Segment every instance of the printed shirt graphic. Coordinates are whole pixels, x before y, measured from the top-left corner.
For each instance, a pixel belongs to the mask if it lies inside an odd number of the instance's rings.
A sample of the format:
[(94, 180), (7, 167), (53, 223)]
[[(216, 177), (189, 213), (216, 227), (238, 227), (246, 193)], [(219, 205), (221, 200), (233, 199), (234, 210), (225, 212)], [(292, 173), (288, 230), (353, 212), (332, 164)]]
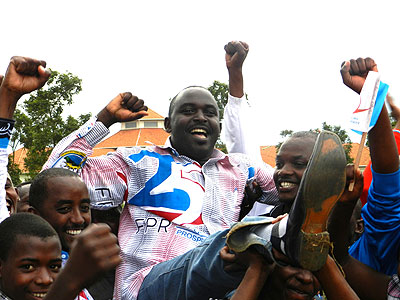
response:
[(251, 174), (263, 189), (265, 198), (278, 198), (272, 177), (273, 168), (263, 163), (257, 164), (252, 163), (247, 156), (240, 154), (226, 155), (216, 149), (211, 158), (203, 166), (184, 156), (179, 156), (170, 144), (169, 139), (164, 147), (149, 146), (144, 149), (139, 147), (119, 148), (116, 152), (100, 157), (90, 157), (93, 147), (110, 131), (101, 123), (91, 121), (94, 126), (86, 125), (61, 141), (55, 148), (44, 168), (57, 167), (69, 168), (79, 173), (88, 186), (92, 207), (103, 209), (117, 206), (124, 201), (128, 203), (121, 214), (118, 238), (123, 262), (116, 270), (115, 299), (136, 299), (141, 284), (144, 278), (155, 264), (171, 259), (197, 246), (210, 234), (230, 227), (238, 218), (245, 185)]
[(135, 164), (147, 156), (156, 158), (159, 164), (156, 172), (146, 183), (143, 189), (138, 193), (128, 200), (128, 203), (135, 205), (177, 224), (202, 224), (201, 215), (204, 193), (204, 181), (202, 173), (201, 166), (193, 163), (182, 164), (174, 161), (171, 155), (161, 155), (155, 152), (145, 150), (135, 154), (128, 156)]

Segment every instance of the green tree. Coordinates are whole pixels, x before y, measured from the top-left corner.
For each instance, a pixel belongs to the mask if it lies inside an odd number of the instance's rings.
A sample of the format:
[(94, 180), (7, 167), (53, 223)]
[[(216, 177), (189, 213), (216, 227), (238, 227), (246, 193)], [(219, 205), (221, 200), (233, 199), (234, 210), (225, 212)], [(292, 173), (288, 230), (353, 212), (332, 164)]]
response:
[[(347, 130), (342, 129), (341, 126), (329, 125), (325, 122), (322, 123), (322, 130), (327, 130), (333, 132), (338, 135), (343, 145), (344, 151), (345, 149), (346, 158), (348, 163), (353, 163), (354, 158), (350, 157), (350, 153), (352, 148), (352, 143), (350, 138), (346, 131)], [(292, 136), (294, 132), (293, 130), (284, 130), (279, 133), (281, 134), (282, 138), (286, 138)], [(278, 153), (279, 149), (283, 142), (279, 142), (276, 146), (276, 147)], [(321, 129), (317, 128), (318, 129), (311, 129), (308, 131), (320, 132), (321, 130)]]
[(23, 145), (27, 150), (27, 155), (24, 163), (30, 177), (33, 178), (41, 169), (50, 154), (53, 147), (64, 137), (80, 126), (90, 118), (91, 114), (85, 114), (81, 115), (76, 119), (69, 115), (65, 120), (62, 115), (65, 105), (71, 105), (73, 101), (72, 97), (81, 91), (81, 79), (68, 72), (66, 73), (60, 73), (52, 70), (52, 74), (47, 83), (43, 88), (30, 94), (30, 97), (19, 106), (23, 109), (17, 109), (15, 113), (16, 126), (12, 138), (11, 145), (15, 150), (19, 145)]
[(228, 101), (228, 97), (229, 89), (228, 85), (215, 80), (212, 85), (208, 87), (208, 89), (214, 97), (217, 103), (219, 111), (220, 118), (222, 121), (223, 117), (224, 109)]
[(350, 138), (345, 129), (342, 129), (341, 126), (335, 126), (329, 125), (325, 122), (323, 122), (322, 125), (322, 130), (327, 130), (333, 132), (338, 135), (338, 136), (342, 142), (345, 152), (348, 164), (349, 163), (353, 163), (354, 159), (350, 157), (350, 153), (352, 148), (352, 143)]
[(13, 153), (9, 155), (8, 159), (8, 163), (7, 170), (10, 175), (11, 178), (14, 185), (17, 185), (21, 183), (20, 174), (21, 176), (22, 172), (14, 161), (15, 161), (14, 155)]
[[(228, 96), (229, 90), (228, 85), (215, 80), (212, 85), (208, 87), (208, 89), (214, 97), (217, 102), (218, 107), (219, 111), (220, 120), (224, 119), (223, 118), (224, 108), (226, 105), (228, 100)], [(220, 138), (218, 138), (215, 147), (219, 149), (225, 153), (227, 153), (226, 145), (222, 142)]]

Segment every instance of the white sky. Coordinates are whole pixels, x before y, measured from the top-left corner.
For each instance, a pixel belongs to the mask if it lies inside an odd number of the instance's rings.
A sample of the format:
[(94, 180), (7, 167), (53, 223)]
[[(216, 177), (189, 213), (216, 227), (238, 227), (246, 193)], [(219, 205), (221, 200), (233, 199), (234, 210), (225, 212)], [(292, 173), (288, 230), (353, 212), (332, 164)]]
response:
[[(75, 116), (91, 111), (94, 115), (119, 92), (130, 91), (143, 99), (150, 108), (165, 116), (168, 110), (168, 99), (188, 85), (210, 86), (215, 79), (226, 83), (228, 79), (224, 58), (224, 45), (231, 40), (244, 40), (250, 45), (250, 51), (244, 66), (245, 88), (255, 112), (253, 135), (264, 145), (276, 144), (280, 139), (279, 132), (284, 129), (303, 130), (320, 127), (323, 121), (346, 128), (350, 113), (358, 103), (358, 97), (342, 84), (339, 71), (341, 62), (353, 58), (370, 56), (377, 62), (383, 81), (390, 85), (389, 92), (400, 102), (400, 71), (399, 44), (400, 18), (398, 1), (341, 0), (331, 1), (257, 1), (215, 0), (189, 1), (166, 0), (142, 1), (78, 1), (2, 0), (0, 4), (1, 36), (0, 57), (0, 72), (4, 73), (10, 57), (14, 55), (30, 56), (47, 61), (48, 67), (62, 72), (69, 71), (82, 79), (83, 90), (75, 99), (75, 104), (67, 112)], [(359, 137), (352, 135), (354, 142), (359, 142)], [(119, 125), (114, 125), (113, 132), (119, 129)]]

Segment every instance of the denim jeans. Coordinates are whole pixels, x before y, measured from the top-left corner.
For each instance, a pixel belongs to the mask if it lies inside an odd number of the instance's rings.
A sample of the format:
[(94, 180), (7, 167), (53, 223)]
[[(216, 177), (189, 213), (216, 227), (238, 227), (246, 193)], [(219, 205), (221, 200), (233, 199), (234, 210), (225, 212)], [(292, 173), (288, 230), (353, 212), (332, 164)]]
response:
[(225, 237), (229, 230), (224, 230), (208, 237), (202, 244), (186, 253), (171, 260), (155, 265), (150, 272), (145, 278), (139, 291), (138, 300), (175, 300), (203, 299), (207, 300), (211, 298), (218, 299), (222, 298), (229, 292), (235, 289), (239, 284), (243, 277), (245, 272), (228, 273), (223, 270), (223, 261), (220, 257), (219, 252), (225, 244)]

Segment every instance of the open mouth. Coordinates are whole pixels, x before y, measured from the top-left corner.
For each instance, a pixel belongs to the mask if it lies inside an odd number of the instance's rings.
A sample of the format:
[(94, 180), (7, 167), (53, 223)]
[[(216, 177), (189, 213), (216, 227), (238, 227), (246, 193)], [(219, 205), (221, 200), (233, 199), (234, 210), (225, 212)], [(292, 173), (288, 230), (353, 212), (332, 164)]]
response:
[(196, 136), (202, 139), (206, 139), (207, 137), (207, 131), (204, 129), (199, 128), (195, 128), (190, 131), (191, 134)]
[(313, 295), (309, 293), (299, 290), (295, 288), (291, 288), (287, 289), (288, 298), (291, 299), (305, 299), (303, 300), (309, 299), (313, 299)]
[(70, 229), (65, 231), (67, 232), (66, 233), (69, 235), (74, 236), (78, 235), (83, 231), (80, 229), (73, 229), (75, 230)]
[(32, 292), (33, 297), (43, 299), (41, 298), (45, 298), (45, 297), (47, 293), (48, 292)]
[(297, 186), (297, 184), (291, 182), (283, 181), (279, 183), (279, 187), (285, 189), (289, 189), (293, 188)]

